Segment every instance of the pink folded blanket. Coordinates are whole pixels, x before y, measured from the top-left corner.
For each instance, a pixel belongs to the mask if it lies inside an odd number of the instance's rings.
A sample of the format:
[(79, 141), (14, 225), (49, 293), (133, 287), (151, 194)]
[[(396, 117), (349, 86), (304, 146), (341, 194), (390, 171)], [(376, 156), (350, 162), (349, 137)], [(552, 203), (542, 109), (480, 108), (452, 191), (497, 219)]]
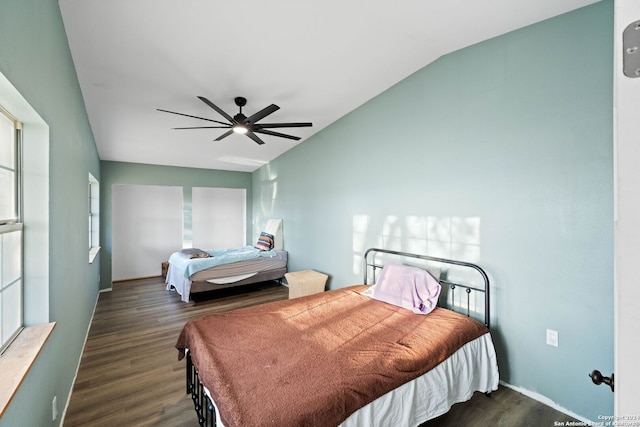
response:
[(376, 284), (373, 294), (373, 298), (385, 302), (404, 308), (408, 309), (418, 314), (428, 314), (436, 307), (441, 288), (439, 282), (427, 271), (416, 267), (412, 267), (393, 263), (385, 265)]

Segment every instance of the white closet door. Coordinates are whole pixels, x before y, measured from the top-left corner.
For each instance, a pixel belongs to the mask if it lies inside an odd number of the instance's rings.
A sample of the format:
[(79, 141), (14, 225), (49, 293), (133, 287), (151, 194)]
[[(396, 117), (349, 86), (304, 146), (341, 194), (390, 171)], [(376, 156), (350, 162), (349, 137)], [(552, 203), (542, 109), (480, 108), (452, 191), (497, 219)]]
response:
[(244, 246), (246, 242), (246, 190), (233, 188), (213, 188), (193, 187), (192, 192), (192, 235), (193, 247), (203, 249), (217, 249)]
[(112, 190), (112, 274), (113, 280), (121, 280), (157, 276), (161, 275), (161, 263), (168, 260), (169, 256), (182, 247), (182, 216), (183, 196), (182, 187), (151, 186), (145, 185), (113, 185)]

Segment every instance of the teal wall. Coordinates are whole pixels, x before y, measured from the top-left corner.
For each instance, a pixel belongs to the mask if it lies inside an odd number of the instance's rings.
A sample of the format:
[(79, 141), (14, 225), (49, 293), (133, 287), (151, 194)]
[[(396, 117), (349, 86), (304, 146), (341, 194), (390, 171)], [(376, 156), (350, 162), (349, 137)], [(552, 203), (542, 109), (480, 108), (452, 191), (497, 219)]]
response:
[[(89, 172), (100, 180), (100, 164), (77, 79), (57, 1), (27, 0), (1, 0), (0, 5), (0, 71), (49, 126), (49, 239), (48, 243), (49, 265), (48, 280), (49, 284), (48, 301), (49, 320), (57, 322), (56, 328), (0, 422), (0, 426), (35, 426), (56, 425), (61, 421), (51, 422), (51, 404), (53, 396), (58, 397), (58, 409), (61, 414), (68, 397), (98, 292), (99, 257), (91, 266), (88, 261), (88, 235), (87, 222), (88, 202), (87, 189)], [(25, 234), (29, 232), (29, 224), (25, 225)]]
[[(446, 55), (367, 103), (254, 173), (254, 225), (269, 217), (283, 218), (285, 248), (290, 252), (290, 270), (312, 268), (329, 274), (332, 288), (361, 282), (360, 257), (366, 247), (376, 246), (460, 257), (476, 261), (489, 272), (492, 283), (493, 336), (498, 353), (502, 381), (544, 397), (580, 416), (596, 421), (599, 414), (613, 414), (613, 395), (608, 387), (594, 387), (587, 375), (592, 369), (613, 372), (613, 185), (612, 60), (613, 1), (605, 1)], [(546, 328), (559, 331), (559, 348), (545, 345)]]
[[(111, 184), (118, 183), (196, 186), (246, 186), (254, 206), (247, 206), (255, 225), (271, 217), (284, 218), (285, 247), (290, 251), (290, 270), (313, 268), (330, 274), (333, 288), (361, 282), (360, 255), (365, 247), (381, 246), (457, 255), (475, 259), (489, 271), (493, 285), (493, 331), (503, 381), (547, 397), (581, 416), (594, 420), (601, 414), (613, 413), (613, 394), (605, 387), (592, 386), (586, 374), (596, 367), (604, 372), (613, 372), (612, 43), (613, 2), (609, 0), (444, 56), (253, 174), (244, 176), (218, 171), (197, 171), (99, 161), (86, 114), (56, 0), (2, 0), (0, 7), (0, 69), (50, 127), (49, 226), (49, 318), (59, 324), (0, 422), (0, 426), (51, 425), (51, 398), (57, 394), (60, 412), (65, 406), (98, 291), (101, 271), (103, 285), (109, 276), (108, 247)], [(88, 264), (86, 225), (88, 172), (101, 181), (103, 250), (93, 265)], [(560, 346), (555, 349), (544, 344), (546, 327), (560, 331)]]
[(107, 161), (101, 161), (100, 201), (101, 221), (101, 261), (102, 269), (100, 279), (100, 285), (102, 289), (111, 288), (112, 278), (112, 240), (111, 236), (112, 224), (112, 186), (118, 184), (154, 185), (167, 186), (182, 186), (185, 208), (189, 211), (191, 199), (191, 188), (199, 187), (246, 188), (247, 202), (246, 206), (247, 214), (247, 241), (254, 240), (250, 234), (252, 209), (252, 178), (251, 173), (153, 165)]

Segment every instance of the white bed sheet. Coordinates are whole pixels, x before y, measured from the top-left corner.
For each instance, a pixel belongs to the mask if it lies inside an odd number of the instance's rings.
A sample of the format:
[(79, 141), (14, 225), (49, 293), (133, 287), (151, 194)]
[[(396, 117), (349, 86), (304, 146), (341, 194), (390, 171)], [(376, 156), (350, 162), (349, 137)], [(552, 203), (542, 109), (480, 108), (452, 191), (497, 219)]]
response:
[(172, 264), (169, 265), (165, 282), (167, 290), (174, 290), (181, 295), (181, 300), (188, 303), (190, 300), (191, 280), (185, 277), (183, 270), (179, 268)]
[[(447, 359), (425, 374), (391, 391), (355, 412), (338, 427), (380, 427), (417, 426), (426, 421), (437, 417), (445, 413), (456, 403), (468, 401), (476, 391), (489, 392), (498, 390), (499, 376), (495, 351), (489, 332), (466, 344)], [(225, 427), (219, 415), (217, 406), (205, 386), (205, 391), (213, 403), (216, 414), (216, 426)]]

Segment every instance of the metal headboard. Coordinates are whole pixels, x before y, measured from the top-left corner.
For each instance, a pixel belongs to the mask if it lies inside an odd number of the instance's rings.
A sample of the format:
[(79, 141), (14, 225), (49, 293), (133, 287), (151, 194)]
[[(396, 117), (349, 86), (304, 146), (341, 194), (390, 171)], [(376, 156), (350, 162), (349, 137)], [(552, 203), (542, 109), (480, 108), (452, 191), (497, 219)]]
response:
[(460, 261), (403, 252), (376, 248), (370, 248), (364, 254), (363, 260), (364, 262), (364, 283), (369, 285), (368, 278), (369, 269), (371, 268), (373, 284), (375, 281), (376, 270), (384, 266), (376, 262), (376, 254), (385, 254), (403, 257), (419, 259), (425, 261), (429, 261), (446, 265), (454, 265), (475, 270), (481, 275), (485, 287), (481, 288), (471, 285), (463, 284), (441, 279), (439, 281), (442, 286), (448, 286), (452, 293), (459, 287), (463, 289), (467, 294), (467, 316), (470, 316), (470, 305), (469, 298), (472, 291), (484, 293), (484, 323), (489, 329), (490, 323), (490, 285), (488, 277), (485, 271), (476, 264)]

